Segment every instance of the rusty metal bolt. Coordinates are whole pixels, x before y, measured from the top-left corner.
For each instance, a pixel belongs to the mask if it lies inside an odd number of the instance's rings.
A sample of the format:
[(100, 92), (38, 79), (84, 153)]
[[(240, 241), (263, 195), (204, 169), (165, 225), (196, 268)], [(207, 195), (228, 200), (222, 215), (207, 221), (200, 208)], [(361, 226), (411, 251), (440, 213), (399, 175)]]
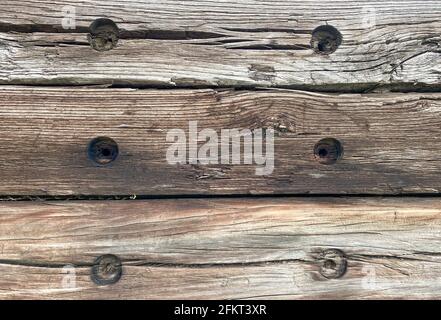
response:
[(119, 281), (122, 275), (122, 265), (121, 261), (117, 256), (113, 255), (104, 255), (97, 258), (94, 263), (91, 270), (91, 278), (94, 283), (101, 286), (114, 284)]
[(318, 27), (312, 32), (311, 45), (312, 49), (318, 54), (327, 55), (335, 52), (342, 42), (343, 38), (341, 34), (335, 27), (328, 25), (323, 25)]
[(329, 249), (331, 250), (326, 250), (322, 252), (319, 256), (320, 268), (320, 274), (324, 277), (328, 279), (336, 279), (340, 278), (344, 276), (347, 270), (347, 259), (345, 254), (341, 250), (335, 249)]
[(88, 40), (92, 48), (98, 51), (108, 51), (116, 47), (119, 40), (120, 35), (119, 30), (116, 24), (112, 20), (104, 18), (101, 18), (96, 20), (91, 24), (90, 28), (90, 32), (88, 36)]

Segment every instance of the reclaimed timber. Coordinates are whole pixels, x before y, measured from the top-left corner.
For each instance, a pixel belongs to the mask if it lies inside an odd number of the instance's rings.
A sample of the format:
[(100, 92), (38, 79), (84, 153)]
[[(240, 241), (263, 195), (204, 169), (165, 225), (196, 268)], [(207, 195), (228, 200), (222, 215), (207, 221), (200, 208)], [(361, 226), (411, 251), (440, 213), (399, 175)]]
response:
[[(288, 87), (307, 90), (313, 89), (344, 91), (369, 91), (381, 86), (409, 90), (431, 87), (439, 88), (441, 70), (440, 66), (441, 2), (421, 0), (379, 1), (325, 1), (321, 0), (235, 1), (230, 0), (218, 1), (197, 0), (189, 1), (93, 1), (3, 0), (0, 9), (0, 84), (102, 84), (122, 86), (177, 87)], [(120, 39), (115, 49), (103, 52), (93, 50), (88, 41), (89, 26), (98, 18), (111, 19), (120, 28)], [(342, 43), (331, 55), (317, 54), (311, 46), (311, 37), (314, 30), (322, 25), (332, 25), (342, 35)], [(75, 11), (75, 29), (67, 29), (62, 25)]]
[[(110, 201), (5, 202), (0, 204), (0, 299), (6, 299), (219, 299), (312, 299), (440, 298), (441, 250), (439, 244), (441, 228), (441, 200), (437, 198), (256, 198), (252, 199), (187, 199), (136, 201)], [(91, 270), (97, 257), (110, 254), (120, 259), (122, 266), (122, 277), (113, 285), (100, 285), (91, 280)], [(328, 260), (331, 256), (322, 252), (340, 252), (345, 260), (346, 268), (335, 277), (327, 277), (334, 266)], [(70, 275), (75, 274), (74, 282), (66, 282), (66, 268), (70, 268)], [(72, 285), (68, 288), (62, 286), (67, 283)]]
[[(441, 95), (436, 93), (414, 94), (324, 94), (285, 90), (270, 91), (190, 90), (157, 90), (6, 87), (0, 87), (0, 170), (1, 174), (0, 195), (5, 196), (136, 195), (146, 196), (171, 195), (281, 194), (404, 194), (439, 193), (441, 188), (439, 140), (441, 136)], [(198, 130), (213, 128), (219, 135), (221, 129), (248, 128), (274, 128), (275, 169), (270, 176), (256, 176), (257, 165), (238, 165), (216, 164), (169, 164), (166, 158), (167, 150), (173, 144), (166, 141), (167, 133), (174, 128), (188, 131), (189, 121), (198, 121)], [(87, 148), (91, 140), (98, 137), (109, 137), (117, 143), (119, 154), (116, 161), (101, 167), (89, 159)], [(317, 160), (315, 147), (318, 142), (327, 138), (336, 139), (344, 148), (341, 160), (325, 164)]]
[[(441, 299), (441, 198), (433, 197), (441, 192), (441, 0), (433, 0), (328, 0), (249, 0), (135, 1), (1, 0), (0, 15), (0, 201), (0, 222), (0, 299)], [(223, 129), (275, 130), (275, 169), (267, 176), (256, 175), (257, 164), (168, 164), (166, 156), (171, 143), (166, 135), (176, 128), (187, 132), (190, 122), (198, 122), (198, 131), (211, 128), (220, 135)], [(280, 197), (235, 197), (248, 195), (276, 195)], [(405, 197), (376, 197), (396, 194)]]

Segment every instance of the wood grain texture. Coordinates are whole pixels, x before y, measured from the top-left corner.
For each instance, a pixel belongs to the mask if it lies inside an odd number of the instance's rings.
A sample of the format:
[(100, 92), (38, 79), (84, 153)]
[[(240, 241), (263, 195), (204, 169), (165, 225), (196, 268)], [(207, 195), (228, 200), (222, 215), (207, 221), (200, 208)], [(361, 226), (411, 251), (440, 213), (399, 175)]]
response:
[[(192, 87), (235, 87), (286, 87), (308, 89), (369, 91), (380, 85), (405, 87), (409, 90), (423, 86), (434, 86), (439, 88), (440, 68), (441, 1), (412, 0), (388, 1), (348, 1), (298, 0), (258, 1), (254, 0), (234, 1), (229, 0), (217, 1), (198, 0), (186, 1), (76, 1), (74, 6), (76, 13), (76, 30), (62, 29), (63, 7), (73, 5), (72, 1), (31, 0), (27, 1), (5, 0), (0, 9), (0, 84), (105, 84), (139, 86)], [(116, 49), (105, 52), (94, 51), (88, 44), (87, 35), (90, 24), (97, 18), (111, 18), (121, 29), (121, 39)], [(331, 55), (315, 54), (310, 45), (312, 31), (317, 27), (326, 24), (335, 26), (343, 36), (342, 45)]]
[[(46, 197), (50, 199), (99, 199), (144, 198), (136, 201), (0, 201), (0, 299), (328, 299), (441, 298), (441, 250), (441, 199), (436, 197), (404, 198), (352, 197), (359, 195), (433, 195), (441, 193), (441, 161), (439, 147), (441, 132), (441, 0), (362, 1), (284, 0), (103, 1), (1, 0), (0, 17), (0, 200)], [(167, 133), (174, 128), (188, 131), (189, 121), (198, 121), (198, 129), (275, 129), (275, 170), (270, 176), (256, 176), (256, 165), (167, 164)], [(112, 19), (120, 28), (117, 47), (105, 52), (94, 51), (89, 42), (90, 24), (98, 18)], [(90, 278), (95, 259), (110, 254), (122, 259), (122, 278), (117, 284), (100, 286)], [(118, 143), (119, 157), (108, 166), (99, 166), (88, 159), (87, 146), (95, 137), (110, 137)], [(326, 25), (337, 28), (343, 39), (336, 51), (328, 55), (315, 52), (311, 41), (313, 30)], [(340, 140), (344, 153), (336, 163), (325, 165), (314, 158), (314, 147), (321, 139)], [(332, 197), (225, 198), (144, 200), (150, 197), (166, 196), (273, 195), (327, 195)], [(62, 26), (66, 8), (75, 11), (75, 28), (67, 29)], [(331, 255), (340, 255), (340, 261), (330, 259)]]
[[(196, 199), (105, 202), (9, 202), (0, 204), (0, 299), (34, 298), (41, 299), (58, 298), (102, 299), (109, 298), (161, 299), (239, 299), (262, 298), (274, 299), (383, 298), (441, 298), (440, 259), (441, 203), (438, 198), (355, 198), (349, 199), (335, 198), (257, 199)], [(122, 260), (123, 272), (121, 280), (114, 285), (97, 286), (90, 279), (91, 267), (95, 258), (105, 254), (114, 254)], [(320, 271), (325, 262), (321, 254), (331, 249), (343, 252), (347, 260), (347, 271), (338, 279), (324, 279)], [(62, 287), (66, 265), (75, 266), (76, 287), (68, 289)]]
[[(380, 194), (437, 193), (441, 190), (441, 161), (439, 154), (441, 94), (331, 95), (281, 90), (275, 91), (157, 90), (47, 88), (1, 87), (0, 92), (0, 170), (2, 174), (1, 195), (36, 195), (45, 196), (68, 195), (136, 195), (267, 194)], [(220, 134), (220, 129), (249, 128), (271, 128), (275, 129), (275, 170), (270, 176), (256, 176), (257, 165), (192, 165), (186, 164), (172, 165), (167, 162), (166, 153), (172, 143), (165, 140), (170, 129), (188, 130), (189, 121), (198, 121), (198, 130), (211, 128)], [(87, 146), (92, 139), (101, 136), (111, 137), (119, 144), (119, 159), (107, 166), (96, 166), (87, 156)], [(344, 150), (343, 158), (333, 165), (324, 165), (315, 160), (313, 151), (316, 143), (323, 138), (336, 138), (342, 143)]]

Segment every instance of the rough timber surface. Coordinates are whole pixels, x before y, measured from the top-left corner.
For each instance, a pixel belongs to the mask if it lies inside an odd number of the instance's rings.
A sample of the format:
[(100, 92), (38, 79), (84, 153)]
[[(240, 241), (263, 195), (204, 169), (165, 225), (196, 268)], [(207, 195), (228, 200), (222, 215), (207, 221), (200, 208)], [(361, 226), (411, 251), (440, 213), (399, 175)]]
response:
[[(441, 1), (411, 0), (394, 1), (312, 0), (190, 0), (92, 0), (86, 1), (0, 0), (0, 200), (0, 217), (0, 299), (375, 299), (394, 298), (441, 299), (441, 248), (441, 198), (433, 196), (441, 191), (440, 135), (441, 131)], [(198, 121), (199, 129), (275, 129), (275, 170), (271, 176), (255, 176), (255, 165), (168, 165), (166, 136), (170, 129), (187, 129), (190, 121)], [(91, 24), (98, 18), (111, 19), (120, 28), (118, 46), (102, 53), (93, 49), (88, 40)], [(118, 143), (120, 154), (115, 162), (100, 168), (87, 157), (87, 145), (95, 137), (111, 137)], [(97, 258), (112, 254), (122, 261), (122, 277), (116, 284), (98, 285), (91, 274)], [(310, 39), (318, 26), (334, 26), (342, 36), (341, 45), (329, 55), (316, 53)], [(313, 150), (318, 141), (327, 138), (339, 139), (344, 149), (343, 157), (333, 165), (323, 165), (315, 160)], [(67, 11), (75, 13), (75, 29), (65, 29), (62, 25)], [(161, 198), (118, 202), (110, 199)], [(275, 197), (238, 197), (247, 195), (279, 195)], [(103, 201), (85, 201), (77, 199), (108, 199)], [(382, 198), (369, 195), (400, 195)], [(14, 201), (44, 199), (57, 201)]]
[[(240, 87), (283, 86), (306, 89), (368, 91), (381, 85), (411, 88), (440, 85), (441, 1), (339, 1), (307, 0), (265, 1), (248, 0), (240, 1), (225, 0), (219, 1), (194, 0), (190, 1), (97, 1), (48, 1), (44, 0), (18, 1), (3, 0), (0, 9), (0, 84), (104, 84), (142, 86), (187, 87)], [(104, 52), (93, 51), (87, 40), (90, 25), (97, 18), (111, 18), (121, 30), (121, 39), (116, 49)], [(311, 48), (311, 34), (316, 27), (329, 24), (337, 28), (344, 38), (341, 46), (331, 55), (316, 54)], [(75, 9), (76, 25), (74, 30), (62, 28), (66, 5)]]
[[(0, 167), (2, 174), (1, 195), (38, 195), (42, 196), (71, 195), (148, 195), (293, 194), (385, 194), (438, 193), (441, 189), (439, 148), (441, 104), (441, 95), (436, 93), (416, 94), (323, 94), (280, 90), (274, 91), (154, 90), (2, 87), (0, 91)], [(213, 128), (219, 135), (221, 129), (248, 128), (271, 128), (275, 130), (275, 170), (268, 176), (256, 176), (256, 165), (209, 165), (169, 164), (166, 158), (167, 150), (172, 143), (165, 140), (170, 129), (182, 129), (188, 133), (189, 121), (198, 121), (198, 130)], [(116, 161), (107, 166), (97, 166), (87, 156), (87, 146), (92, 139), (100, 136), (110, 137), (118, 143), (120, 153)], [(324, 165), (314, 159), (314, 146), (323, 138), (336, 138), (344, 147), (343, 157), (334, 165)]]
[[(39, 299), (60, 298), (100, 299), (107, 298), (164, 299), (185, 299), (316, 298), (320, 299), (339, 298), (440, 298), (441, 283), (439, 279), (441, 256), (438, 239), (441, 231), (441, 203), (439, 199), (324, 198), (269, 199), (198, 199), (96, 202), (87, 201), (34, 203), (26, 202), (0, 203), (0, 298), (6, 299), (35, 298)], [(91, 281), (91, 267), (97, 256), (111, 254), (121, 258), (123, 268), (121, 280), (114, 285), (98, 286)], [(344, 254), (347, 264), (346, 271), (337, 279), (326, 279), (321, 271), (325, 262), (322, 253), (330, 250), (338, 250)], [(62, 287), (65, 266), (76, 267), (76, 289), (67, 289)]]

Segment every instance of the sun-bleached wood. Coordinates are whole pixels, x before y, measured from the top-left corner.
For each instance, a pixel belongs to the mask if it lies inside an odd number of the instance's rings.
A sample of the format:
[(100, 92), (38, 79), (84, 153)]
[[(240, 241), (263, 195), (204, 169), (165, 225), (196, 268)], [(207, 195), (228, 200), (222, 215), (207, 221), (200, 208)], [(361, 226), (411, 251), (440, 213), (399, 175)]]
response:
[[(439, 150), (441, 95), (436, 93), (418, 94), (346, 94), (334, 95), (281, 90), (273, 91), (159, 90), (1, 87), (0, 92), (0, 149), (1, 195), (36, 195), (43, 196), (66, 195), (110, 195), (293, 194), (380, 194), (437, 193), (441, 190), (441, 162)], [(221, 129), (248, 128), (275, 128), (275, 170), (270, 176), (256, 176), (256, 165), (170, 165), (165, 157), (171, 143), (165, 140), (170, 129), (188, 130), (189, 121), (198, 121), (198, 130), (211, 128), (220, 134)], [(105, 167), (96, 166), (87, 156), (87, 146), (92, 139), (104, 136), (114, 139), (121, 150), (116, 161)], [(334, 138), (340, 141), (344, 149), (343, 158), (332, 165), (320, 164), (314, 157), (314, 146), (323, 138)]]
[[(192, 199), (139, 201), (9, 202), (0, 204), (0, 299), (35, 298), (39, 299), (60, 298), (99, 299), (114, 298), (157, 299), (238, 299), (261, 298), (273, 299), (334, 298), (440, 298), (440, 263), (441, 201), (436, 198), (293, 198), (249, 199)], [(119, 283), (107, 286), (97, 286), (90, 279), (91, 267), (96, 257), (111, 253), (122, 260), (123, 274)], [(347, 272), (339, 279), (326, 279), (319, 273), (323, 262), (318, 258), (321, 252), (331, 249), (341, 250), (347, 257)], [(75, 267), (76, 288), (62, 288), (63, 280), (66, 276), (66, 266)]]
[[(369, 91), (383, 85), (411, 90), (423, 86), (440, 86), (440, 66), (441, 2), (421, 0), (381, 1), (338, 1), (308, 0), (262, 1), (248, 0), (239, 2), (230, 0), (218, 1), (195, 0), (191, 1), (97, 1), (62, 1), (34, 0), (29, 1), (5, 0), (0, 7), (0, 84), (111, 84), (136, 86), (197, 87), (230, 86), (267, 87), (319, 88), (326, 90)], [(105, 52), (94, 51), (89, 45), (87, 39), (90, 24), (97, 18), (110, 18), (121, 28), (121, 39), (116, 49)], [(315, 28), (327, 24), (337, 27), (343, 37), (343, 42), (336, 52), (328, 56), (317, 54), (310, 48), (311, 34)], [(67, 5), (76, 15), (76, 30), (62, 29)]]

